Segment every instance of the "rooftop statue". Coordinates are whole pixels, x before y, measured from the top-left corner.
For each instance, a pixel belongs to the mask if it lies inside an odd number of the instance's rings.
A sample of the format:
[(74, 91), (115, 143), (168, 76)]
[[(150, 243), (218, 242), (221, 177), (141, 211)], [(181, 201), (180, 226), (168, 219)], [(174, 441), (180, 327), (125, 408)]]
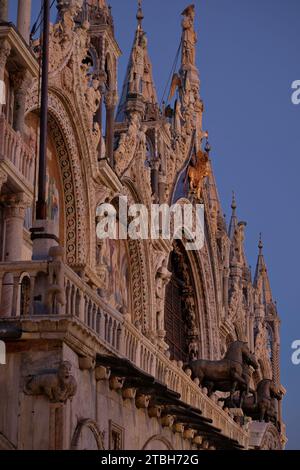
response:
[(182, 66), (195, 66), (195, 59), (196, 55), (195, 48), (197, 41), (197, 36), (194, 28), (195, 12), (195, 5), (190, 5), (181, 13), (184, 17), (182, 23), (183, 32), (182, 37)]
[(147, 40), (144, 32), (138, 31), (135, 45), (132, 51), (132, 55), (131, 60), (132, 61), (131, 74), (129, 80), (129, 93), (135, 93), (142, 94), (142, 81), (144, 73), (145, 63), (145, 51), (147, 44)]

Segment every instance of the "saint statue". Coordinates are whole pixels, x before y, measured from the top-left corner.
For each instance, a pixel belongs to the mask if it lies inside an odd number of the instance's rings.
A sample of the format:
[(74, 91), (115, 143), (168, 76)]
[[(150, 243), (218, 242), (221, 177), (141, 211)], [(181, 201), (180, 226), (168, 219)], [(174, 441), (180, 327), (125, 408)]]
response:
[(132, 62), (131, 67), (131, 71), (129, 81), (129, 89), (130, 93), (135, 93), (142, 94), (142, 81), (144, 73), (145, 61), (145, 51), (147, 44), (147, 40), (144, 32), (139, 33), (137, 38), (136, 43), (132, 51), (132, 55), (131, 60)]
[(190, 5), (181, 13), (184, 17), (182, 23), (183, 32), (182, 37), (182, 66), (195, 66), (195, 48), (197, 41), (197, 36), (194, 28), (195, 10), (195, 5)]

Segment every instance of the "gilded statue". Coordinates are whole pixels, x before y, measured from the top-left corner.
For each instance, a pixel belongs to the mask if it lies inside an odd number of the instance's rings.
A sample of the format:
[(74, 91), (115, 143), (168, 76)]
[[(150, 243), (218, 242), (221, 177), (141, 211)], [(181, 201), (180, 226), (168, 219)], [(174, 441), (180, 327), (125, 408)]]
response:
[(203, 181), (205, 177), (209, 176), (210, 172), (209, 165), (209, 158), (208, 154), (200, 150), (196, 153), (196, 161), (193, 167), (192, 164), (188, 170), (188, 175), (190, 187), (191, 191), (196, 193), (197, 199), (200, 199), (201, 197), (203, 186)]

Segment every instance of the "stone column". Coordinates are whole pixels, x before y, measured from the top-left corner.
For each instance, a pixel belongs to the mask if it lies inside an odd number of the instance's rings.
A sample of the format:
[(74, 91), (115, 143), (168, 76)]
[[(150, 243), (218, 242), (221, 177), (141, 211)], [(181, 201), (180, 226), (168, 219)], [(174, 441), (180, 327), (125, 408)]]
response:
[(9, 4), (8, 0), (0, 0), (0, 22), (2, 21), (7, 22), (8, 20), (8, 4)]
[(4, 41), (0, 43), (0, 86), (1, 91), (4, 95), (3, 97), (0, 97), (0, 116), (2, 113), (2, 107), (4, 103), (6, 102), (2, 99), (5, 98), (5, 90), (4, 81), (5, 69), (8, 57), (9, 57), (11, 51), (11, 47), (8, 41), (4, 39)]
[(12, 76), (12, 80), (14, 85), (15, 95), (14, 123), (13, 124), (14, 130), (18, 131), (23, 134), (24, 127), (25, 117), (26, 95), (31, 84), (31, 77), (28, 71), (23, 71)]
[(152, 193), (155, 197), (155, 202), (158, 202), (159, 200), (159, 170), (160, 162), (158, 158), (156, 158), (151, 161), (151, 181)]
[(17, 24), (17, 28), (20, 34), (25, 40), (28, 44), (29, 42), (30, 31), (31, 17), (31, 0), (19, 0), (18, 3), (18, 11)]
[(5, 206), (5, 228), (6, 226), (5, 235), (5, 262), (14, 261), (19, 261), (22, 259), (23, 233), (25, 211), (29, 204), (26, 200), (23, 194), (12, 194), (14, 195), (3, 196), (1, 199)]
[(106, 115), (106, 147), (107, 157), (112, 167), (114, 167), (114, 121), (115, 109), (117, 102), (117, 95), (115, 91), (110, 91), (105, 95)]

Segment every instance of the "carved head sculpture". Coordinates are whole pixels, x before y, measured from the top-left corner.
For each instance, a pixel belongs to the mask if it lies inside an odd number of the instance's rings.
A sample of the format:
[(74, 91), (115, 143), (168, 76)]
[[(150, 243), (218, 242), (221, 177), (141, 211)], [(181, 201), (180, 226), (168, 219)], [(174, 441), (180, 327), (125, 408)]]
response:
[(190, 18), (194, 19), (195, 17), (195, 6), (196, 5), (192, 4), (185, 8), (186, 9), (182, 12), (182, 16), (190, 17)]
[(71, 366), (70, 362), (66, 361), (63, 361), (59, 366), (57, 375), (58, 375), (59, 380), (63, 383), (65, 383), (69, 381), (71, 374)]

